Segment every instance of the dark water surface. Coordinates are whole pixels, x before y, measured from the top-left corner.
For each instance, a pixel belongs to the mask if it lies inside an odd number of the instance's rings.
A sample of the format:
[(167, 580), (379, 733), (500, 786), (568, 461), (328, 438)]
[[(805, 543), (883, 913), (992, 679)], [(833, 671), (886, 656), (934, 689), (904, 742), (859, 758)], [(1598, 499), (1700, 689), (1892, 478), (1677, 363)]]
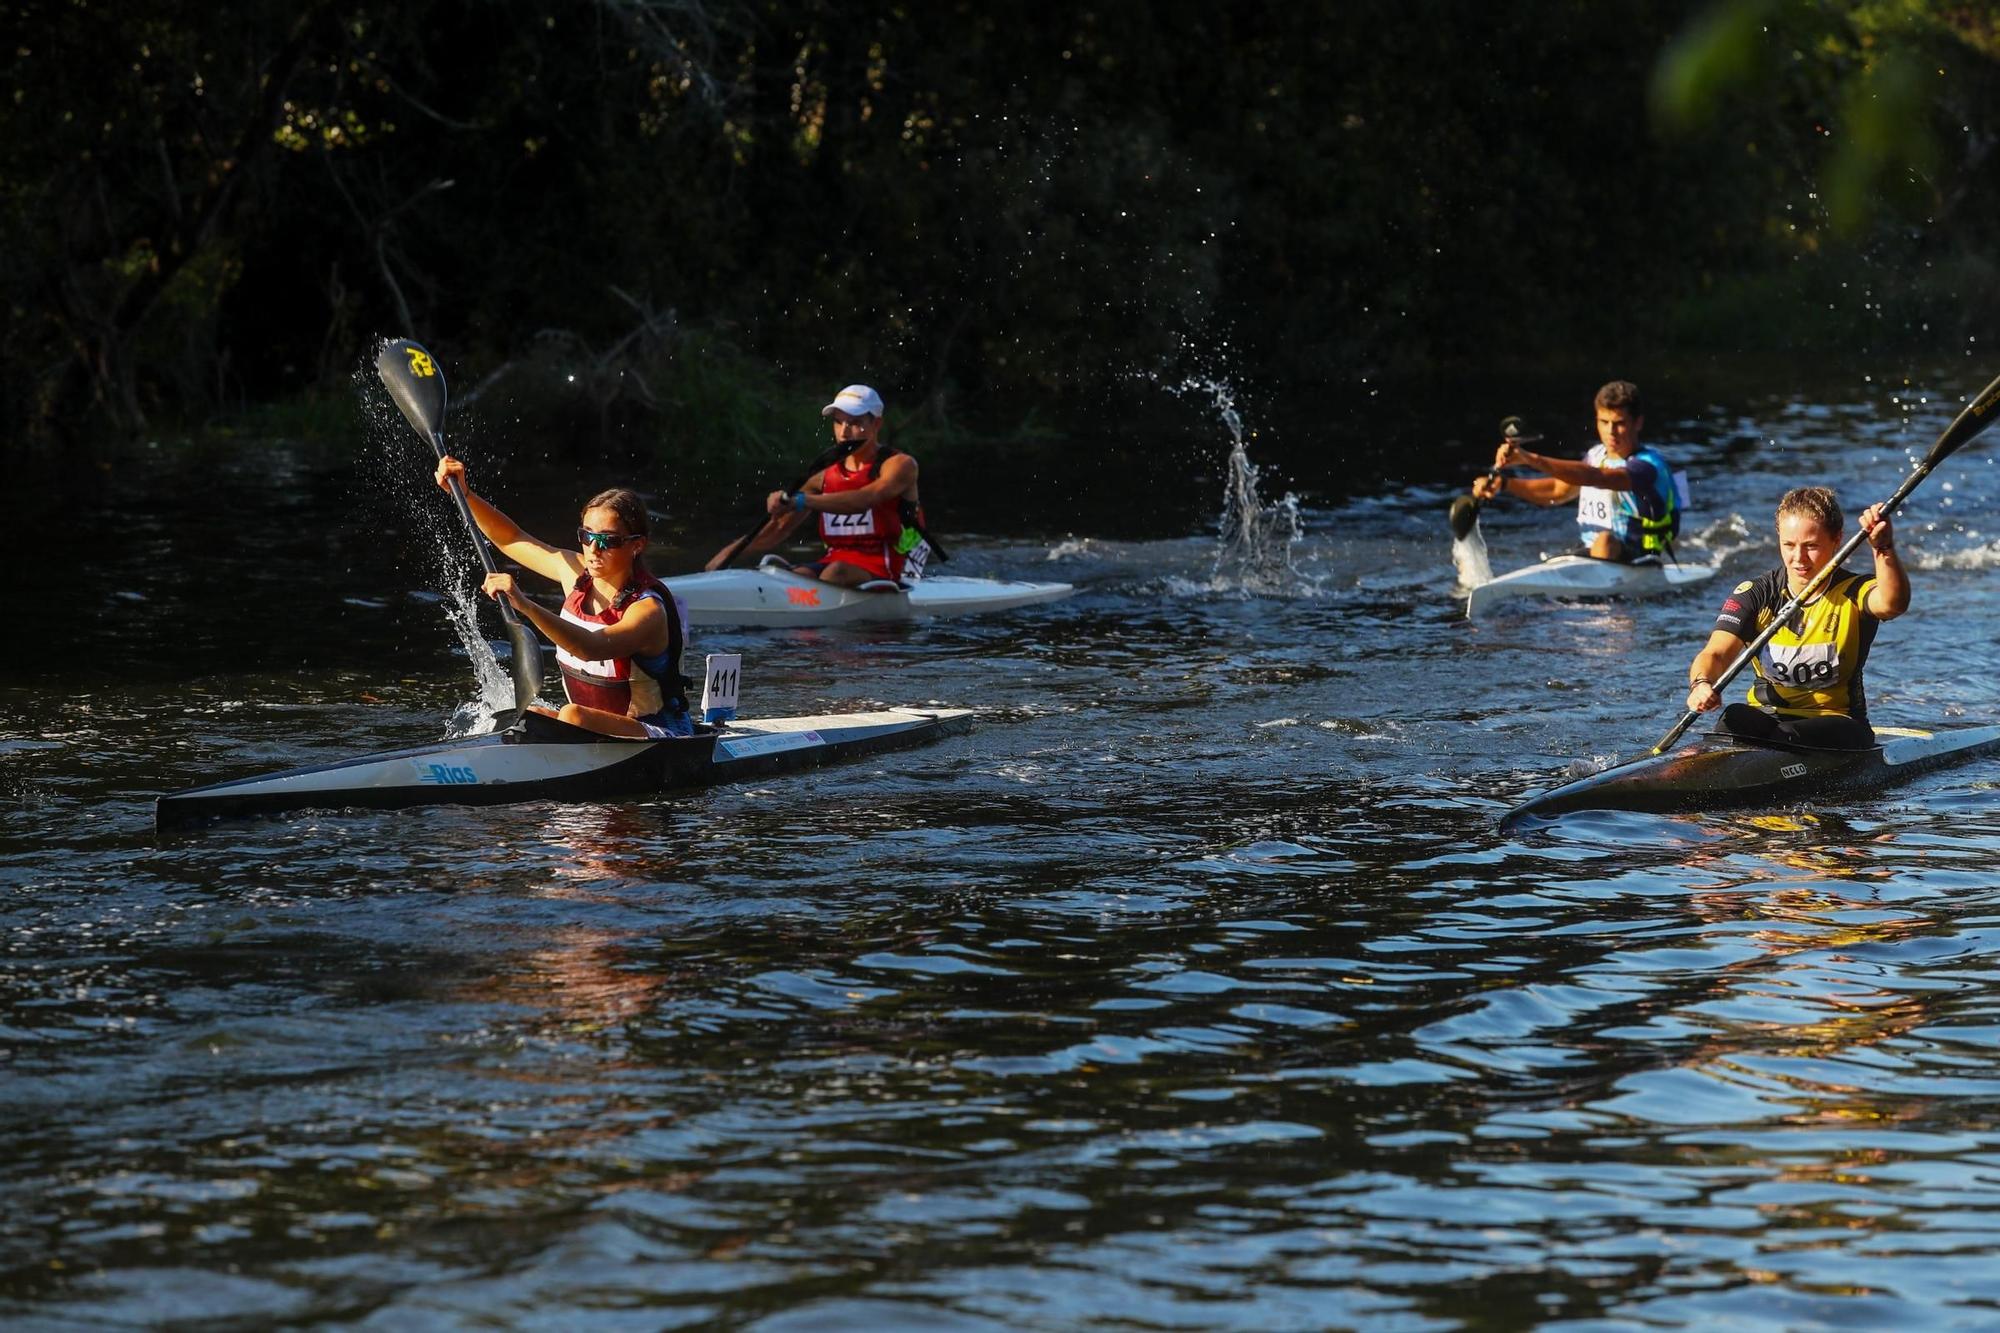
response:
[[(1305, 512), (1294, 577), (1254, 596), (1208, 535), (1117, 543), (1050, 533), (960, 539), (962, 571), (1078, 581), (1076, 600), (1018, 615), (908, 627), (706, 634), (698, 646), (746, 654), (746, 712), (773, 714), (930, 702), (979, 708), (975, 732), (926, 749), (755, 786), (626, 804), (286, 817), (161, 841), (150, 798), (194, 782), (434, 739), (473, 689), (438, 595), (449, 581), (380, 467), (309, 458), (284, 446), (130, 464), (104, 499), (29, 535), (62, 575), (9, 585), (7, 619), (38, 639), (0, 674), (0, 1318), (13, 1327), (991, 1328), (1918, 1327), (2000, 1323), (2000, 871), (2000, 763), (1983, 760), (1841, 808), (1690, 817), (1589, 816), (1508, 841), (1494, 817), (1575, 760), (1637, 751), (1673, 721), (1687, 664), (1727, 584), (1767, 569), (1769, 508), (1788, 480), (1823, 476), (1857, 500), (1885, 495), (1955, 409), (1855, 387), (1852, 400), (1729, 402), (1651, 432), (1697, 474), (1692, 550), (1722, 557), (1725, 579), (1678, 603), (1527, 608), (1468, 626), (1454, 597), (1441, 479)], [(2000, 523), (1990, 441), (1978, 442), (1920, 489), (1902, 526), (1917, 602), (1878, 642), (1869, 690), (1878, 723), (1993, 721)], [(1509, 505), (1485, 524), (1499, 569), (1565, 544), (1566, 519)]]

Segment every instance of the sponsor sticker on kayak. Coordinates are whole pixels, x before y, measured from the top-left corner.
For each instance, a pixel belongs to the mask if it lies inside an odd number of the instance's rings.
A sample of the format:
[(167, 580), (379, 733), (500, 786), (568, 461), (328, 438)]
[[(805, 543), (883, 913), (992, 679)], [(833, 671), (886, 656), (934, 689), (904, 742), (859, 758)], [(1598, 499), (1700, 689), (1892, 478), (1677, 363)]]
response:
[(438, 763), (430, 763), (420, 772), (419, 781), (428, 784), (451, 785), (476, 785), (480, 780), (469, 766)]
[(752, 735), (733, 736), (718, 741), (715, 748), (719, 759), (730, 760), (807, 748), (825, 744), (818, 731), (806, 730)]

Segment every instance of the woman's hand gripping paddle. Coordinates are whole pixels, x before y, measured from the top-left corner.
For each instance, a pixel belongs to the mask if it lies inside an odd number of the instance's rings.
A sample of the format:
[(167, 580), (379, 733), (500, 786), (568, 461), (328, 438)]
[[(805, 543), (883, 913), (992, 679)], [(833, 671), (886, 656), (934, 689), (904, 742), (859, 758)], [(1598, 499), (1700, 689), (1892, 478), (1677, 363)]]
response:
[[(407, 339), (386, 340), (377, 355), (376, 368), (385, 388), (414, 429), (431, 443), (440, 460), (447, 455), (443, 427), (448, 393), (441, 370), (426, 349)], [(517, 714), (536, 701), (542, 685), (542, 661), (539, 640), (504, 599), (498, 603), (509, 645)], [(486, 573), (497, 572), (493, 552), (477, 526), (462, 488), (454, 478), (450, 490)]]
[[(1882, 506), (1882, 517), (1889, 518), (1935, 467), (1986, 429), (2000, 412), (2000, 378), (1996, 378), (1973, 399), (1946, 428), (1923, 460)], [(1764, 630), (1738, 655), (1711, 685), (1718, 696), (1805, 602), (1815, 596), (1833, 574), (1866, 539), (1866, 532), (1857, 529), (1800, 593), (1794, 596), (1777, 612)], [(1673, 745), (1700, 716), (1690, 709), (1649, 752), (1657, 757)]]

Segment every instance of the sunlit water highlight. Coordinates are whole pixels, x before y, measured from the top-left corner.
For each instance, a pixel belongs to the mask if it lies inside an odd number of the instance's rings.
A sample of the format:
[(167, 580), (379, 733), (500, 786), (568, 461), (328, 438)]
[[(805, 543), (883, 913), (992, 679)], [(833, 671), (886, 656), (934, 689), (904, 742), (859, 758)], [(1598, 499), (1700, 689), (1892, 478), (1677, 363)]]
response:
[[(958, 543), (964, 572), (1077, 580), (1076, 600), (1005, 617), (840, 632), (711, 632), (696, 647), (746, 655), (746, 712), (787, 713), (926, 700), (980, 707), (979, 729), (931, 749), (738, 789), (605, 805), (303, 815), (159, 841), (148, 803), (163, 788), (427, 740), (472, 688), (419, 536), (408, 561), (355, 521), (356, 480), (276, 447), (217, 468), (130, 470), (102, 513), (126, 541), (101, 574), (137, 597), (80, 622), (77, 656), (0, 676), (1, 1217), (0, 1312), (9, 1327), (1054, 1327), (1979, 1326), (1993, 1319), (2000, 1074), (2000, 763), (1976, 762), (1858, 804), (1706, 817), (1583, 816), (1514, 841), (1493, 818), (1572, 760), (1638, 750), (1668, 725), (1715, 599), (1517, 608), (1468, 624), (1454, 590), (1442, 477), (1305, 517), (1293, 556), (1320, 596), (1161, 595), (1161, 578), (1209, 579), (1215, 535), (1118, 542), (1033, 536)], [(1882, 722), (1986, 721), (2000, 712), (1984, 661), (1999, 611), (1990, 569), (1961, 563), (2000, 527), (1978, 451), (1949, 466), (1953, 507), (1920, 490), (1903, 525), (1918, 600), (1878, 643), (1870, 697)], [(1720, 419), (1654, 424), (1703, 482), (1703, 531), (1743, 531), (1715, 589), (1772, 563), (1757, 541), (1779, 490), (1808, 470), (1853, 497), (1886, 494), (1949, 410), (1874, 430), (1876, 403), (1740, 405), (1776, 442), (1723, 459)], [(1495, 504), (1481, 521), (1507, 568), (1567, 542), (1563, 515)], [(254, 634), (237, 611), (284, 598), (294, 616)], [(163, 553), (203, 551), (200, 579)]]

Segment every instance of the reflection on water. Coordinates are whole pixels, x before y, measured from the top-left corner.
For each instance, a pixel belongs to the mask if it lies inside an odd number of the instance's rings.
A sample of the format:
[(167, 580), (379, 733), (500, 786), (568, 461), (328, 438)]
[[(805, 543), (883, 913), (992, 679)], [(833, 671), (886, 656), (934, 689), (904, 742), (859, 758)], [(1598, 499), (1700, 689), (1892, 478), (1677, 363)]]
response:
[[(215, 578), (187, 582), (155, 562), (162, 544), (204, 539), (193, 508), (110, 575), (140, 598), (82, 633), (84, 669), (0, 678), (0, 1024), (5, 1024), (0, 1309), (11, 1326), (427, 1325), (1420, 1328), (1541, 1323), (1879, 1327), (1990, 1322), (2000, 1015), (1999, 765), (1974, 762), (1863, 803), (1699, 817), (1590, 814), (1508, 841), (1494, 817), (1573, 759), (1634, 752), (1672, 721), (1687, 657), (1713, 616), (1698, 602), (1523, 609), (1469, 625), (1455, 596), (1439, 486), (1312, 516), (1294, 556), (1318, 597), (1161, 596), (1161, 579), (1208, 580), (1214, 541), (966, 543), (971, 572), (1077, 579), (1078, 599), (1007, 618), (843, 631), (711, 633), (699, 647), (746, 654), (749, 705), (768, 714), (929, 700), (980, 707), (978, 729), (933, 748), (741, 788), (610, 805), (305, 815), (157, 842), (148, 801), (164, 787), (432, 738), (470, 691), (465, 659), (401, 560), (339, 530), (346, 494), (325, 480), (314, 509), (258, 519), (250, 467)], [(1977, 673), (1995, 608), (1990, 579), (1954, 560), (1996, 527), (1969, 485), (1945, 525), (1917, 537), (1917, 607), (1880, 639), (1871, 701), (1887, 723), (1985, 719), (1997, 705)], [(1764, 453), (1710, 471), (1711, 522), (1766, 512), (1788, 458)], [(1816, 442), (1850, 491), (1888, 490), (1903, 458)], [(230, 611), (282, 587), (310, 630), (257, 641)], [(1495, 508), (1483, 518), (1502, 551), (1553, 544), (1550, 514)], [(323, 540), (350, 554), (346, 578), (323, 582)], [(1766, 557), (1744, 549), (1724, 577), (1754, 574)]]

